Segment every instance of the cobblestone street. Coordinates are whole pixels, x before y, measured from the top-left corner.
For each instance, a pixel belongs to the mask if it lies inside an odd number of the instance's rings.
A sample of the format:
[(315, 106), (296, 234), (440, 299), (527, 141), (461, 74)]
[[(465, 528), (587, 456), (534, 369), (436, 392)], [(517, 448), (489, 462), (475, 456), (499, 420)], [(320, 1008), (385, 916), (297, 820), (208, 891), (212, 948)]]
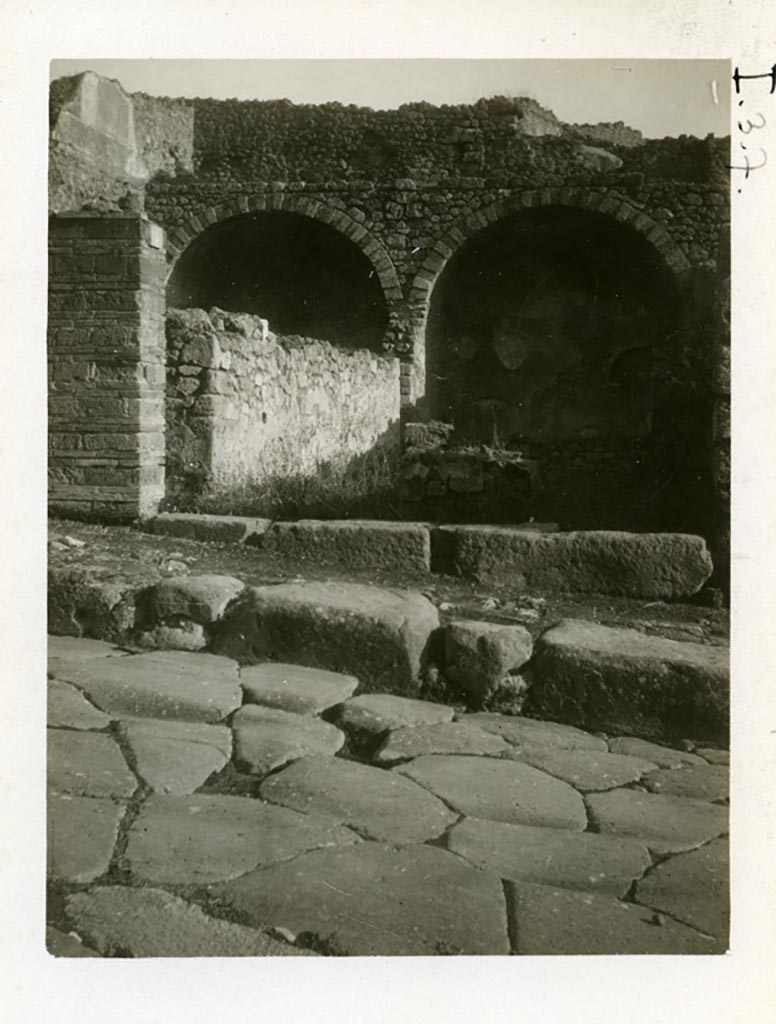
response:
[(635, 738), (587, 733), (570, 726), (492, 713), (458, 714), (453, 707), (386, 694), (355, 695), (359, 680), (339, 673), (282, 664), (239, 666), (228, 657), (175, 651), (131, 654), (102, 641), (52, 636), (49, 647), (48, 779), (49, 951), (60, 956), (195, 956), (720, 953), (728, 946), (728, 758), (721, 749), (673, 749)]

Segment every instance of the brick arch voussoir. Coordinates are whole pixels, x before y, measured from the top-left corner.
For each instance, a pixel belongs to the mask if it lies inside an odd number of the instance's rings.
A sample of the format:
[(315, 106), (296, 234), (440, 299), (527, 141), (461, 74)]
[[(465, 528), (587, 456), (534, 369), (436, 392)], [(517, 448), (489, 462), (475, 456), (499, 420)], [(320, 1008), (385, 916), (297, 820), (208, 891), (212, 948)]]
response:
[(177, 261), (189, 245), (212, 226), (238, 216), (254, 212), (280, 210), (300, 214), (330, 226), (344, 235), (357, 246), (369, 261), (382, 288), (389, 310), (401, 300), (403, 294), (398, 275), (388, 252), (379, 240), (350, 215), (319, 200), (277, 192), (247, 198), (241, 197), (204, 209), (170, 232), (167, 244), (168, 266), (167, 279), (172, 272)]
[(528, 190), (494, 202), (464, 215), (434, 244), (417, 271), (410, 288), (410, 307), (416, 321), (427, 316), (431, 292), (446, 264), (458, 248), (481, 231), (502, 218), (526, 209), (552, 205), (575, 207), (602, 213), (638, 232), (653, 246), (671, 271), (677, 275), (683, 275), (690, 266), (685, 254), (664, 228), (641, 210), (624, 200), (611, 194), (580, 190), (546, 189)]

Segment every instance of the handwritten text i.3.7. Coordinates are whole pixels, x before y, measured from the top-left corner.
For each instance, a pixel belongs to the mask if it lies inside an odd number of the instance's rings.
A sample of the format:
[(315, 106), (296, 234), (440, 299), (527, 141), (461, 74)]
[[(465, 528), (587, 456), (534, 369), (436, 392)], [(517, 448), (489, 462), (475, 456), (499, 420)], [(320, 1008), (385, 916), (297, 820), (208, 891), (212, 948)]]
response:
[[(742, 152), (741, 158), (744, 164), (735, 164), (727, 165), (733, 170), (739, 170), (744, 172), (744, 179), (748, 179), (752, 171), (757, 170), (765, 166), (767, 162), (767, 151), (762, 147), (758, 147), (760, 162), (753, 164), (750, 158), (748, 141), (740, 140), (737, 144)], [(759, 74), (742, 75), (737, 66), (732, 77), (735, 84), (735, 91), (737, 96), (741, 96), (741, 82), (758, 79), (770, 79), (769, 95), (773, 95), (776, 90), (776, 64), (767, 72)], [(753, 115), (757, 120), (742, 117), (737, 123), (738, 132), (747, 138), (754, 131), (764, 128), (767, 123), (763, 114), (759, 111)], [(744, 99), (738, 99), (738, 108), (744, 107)]]

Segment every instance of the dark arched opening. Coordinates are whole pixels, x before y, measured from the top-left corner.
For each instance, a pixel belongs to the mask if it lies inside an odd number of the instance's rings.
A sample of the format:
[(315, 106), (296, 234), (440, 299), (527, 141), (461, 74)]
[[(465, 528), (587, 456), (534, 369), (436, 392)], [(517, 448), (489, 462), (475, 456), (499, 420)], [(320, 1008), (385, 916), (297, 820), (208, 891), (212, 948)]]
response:
[(688, 500), (696, 482), (687, 458), (688, 439), (695, 429), (687, 397), (697, 393), (697, 369), (683, 343), (681, 298), (676, 280), (652, 245), (639, 233), (602, 214), (575, 208), (551, 206), (524, 211), (500, 220), (465, 242), (446, 264), (433, 290), (427, 325), (426, 347), (428, 408), (432, 417), (454, 423), (458, 442), (516, 449), (536, 461), (538, 482), (532, 512), (570, 527), (677, 528), (688, 525)]
[(180, 257), (168, 282), (167, 303), (170, 308), (217, 307), (228, 311), (256, 314), (268, 320), (272, 330), (283, 335), (297, 335), (321, 339), (346, 347), (379, 349), (387, 326), (387, 310), (382, 288), (370, 261), (352, 241), (330, 226), (300, 214), (274, 210), (243, 215), (213, 225), (196, 238)]

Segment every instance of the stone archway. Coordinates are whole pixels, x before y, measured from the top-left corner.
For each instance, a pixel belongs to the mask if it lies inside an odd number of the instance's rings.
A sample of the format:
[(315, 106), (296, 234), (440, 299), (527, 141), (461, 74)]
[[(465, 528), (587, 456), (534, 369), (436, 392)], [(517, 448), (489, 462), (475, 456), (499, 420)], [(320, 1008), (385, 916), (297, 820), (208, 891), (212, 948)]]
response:
[(421, 352), (426, 376), (420, 408), (422, 416), (454, 423), (458, 442), (519, 450), (541, 468), (535, 516), (582, 528), (691, 528), (687, 510), (702, 504), (696, 468), (702, 427), (700, 338), (682, 327), (690, 264), (661, 227), (620, 201), (602, 196), (583, 202), (552, 202), (553, 196), (568, 199), (566, 190), (545, 191), (509, 199), (470, 216), (449, 231), (416, 275), (410, 298), (415, 310), (416, 366)]
[(167, 281), (167, 384), (168, 498), (184, 502), (202, 494), (230, 501), (247, 490), (273, 501), (272, 494), (309, 493), (309, 481), (324, 467), (330, 480), (343, 478), (363, 464), (392, 456), (398, 441), (400, 389), (398, 361), (383, 350), (390, 321), (390, 304), (399, 294), (393, 266), (364, 252), (373, 250), (365, 233), (356, 241), (324, 216), (311, 216), (307, 207), (256, 203), (259, 208), (234, 214), (232, 205), (208, 213), (206, 226), (200, 219), (189, 226), (197, 232), (179, 254), (180, 234), (172, 242), (173, 267)]
[(595, 192), (565, 188), (548, 189), (517, 193), (475, 211), (448, 228), (444, 235), (431, 247), (413, 279), (409, 297), (411, 310), (416, 316), (427, 308), (429, 296), (439, 275), (447, 262), (462, 244), (488, 226), (501, 219), (521, 211), (541, 207), (556, 206), (576, 208), (600, 213), (634, 230), (653, 246), (670, 270), (679, 276), (689, 270), (689, 263), (683, 251), (663, 227), (636, 206), (607, 192)]
[(315, 338), (348, 348), (367, 348), (380, 352), (388, 324), (389, 311), (384, 289), (372, 263), (359, 246), (331, 225), (297, 212), (273, 210), (239, 214), (216, 222), (197, 235), (177, 259), (167, 282), (168, 308), (220, 308), (227, 311), (258, 315), (268, 320), (272, 329), (281, 334)]
[(382, 288), (386, 303), (391, 307), (402, 300), (402, 290), (394, 265), (385, 247), (351, 215), (319, 200), (278, 191), (251, 196), (240, 196), (224, 203), (204, 208), (181, 224), (170, 230), (168, 235), (167, 252), (171, 273), (184, 251), (208, 228), (230, 219), (254, 213), (282, 211), (300, 215), (329, 226), (351, 241), (365, 256)]

